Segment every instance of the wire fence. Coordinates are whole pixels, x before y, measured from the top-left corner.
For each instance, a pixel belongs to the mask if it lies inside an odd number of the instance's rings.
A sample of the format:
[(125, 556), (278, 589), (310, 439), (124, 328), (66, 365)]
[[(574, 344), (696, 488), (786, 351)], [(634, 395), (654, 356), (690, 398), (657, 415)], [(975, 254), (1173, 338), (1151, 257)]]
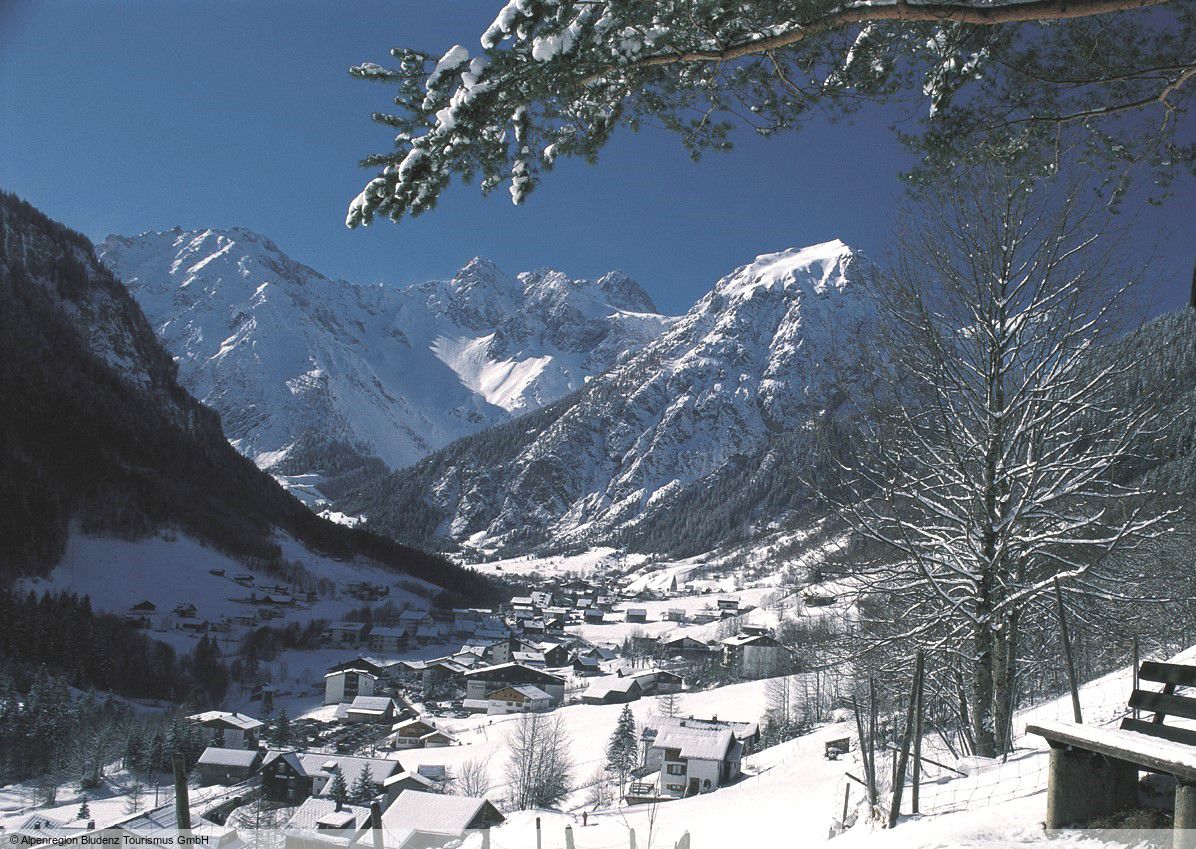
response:
[[(1003, 804), (1045, 792), (1049, 769), (1049, 748), (1044, 739), (1026, 732), (1027, 725), (1055, 721), (1074, 722), (1074, 712), (1069, 689), (1060, 694), (1018, 711), (1013, 720), (1011, 752), (998, 759), (960, 756), (931, 730), (923, 737), (919, 772), (916, 814), (935, 815), (974, 810)], [(1127, 646), (1125, 664), (1104, 675), (1093, 675), (1079, 685), (1079, 704), (1085, 725), (1117, 727), (1122, 719), (1135, 713), (1127, 704), (1135, 684), (1134, 656)], [(889, 812), (900, 759), (900, 746), (891, 740), (878, 745), (875, 764), (878, 804), (882, 812)], [(856, 803), (834, 812), (834, 832), (850, 826), (862, 815), (866, 815), (865, 790), (857, 779), (864, 774), (859, 751), (853, 751), (853, 766), (846, 770), (857, 778), (847, 778), (839, 797), (852, 796)], [(915, 814), (912, 788), (915, 765), (911, 759), (906, 771), (901, 815)], [(1172, 656), (1176, 647), (1157, 647), (1151, 654), (1156, 660)]]

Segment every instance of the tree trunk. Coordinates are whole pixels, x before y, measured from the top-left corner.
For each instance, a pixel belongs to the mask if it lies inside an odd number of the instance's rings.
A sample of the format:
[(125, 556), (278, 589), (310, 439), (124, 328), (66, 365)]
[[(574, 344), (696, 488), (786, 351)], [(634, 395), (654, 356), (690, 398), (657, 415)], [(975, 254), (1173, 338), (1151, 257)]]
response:
[(975, 755), (989, 758), (996, 757), (997, 751), (994, 711), (994, 635), (984, 620), (974, 630), (974, 667), (972, 671), (972, 733)]

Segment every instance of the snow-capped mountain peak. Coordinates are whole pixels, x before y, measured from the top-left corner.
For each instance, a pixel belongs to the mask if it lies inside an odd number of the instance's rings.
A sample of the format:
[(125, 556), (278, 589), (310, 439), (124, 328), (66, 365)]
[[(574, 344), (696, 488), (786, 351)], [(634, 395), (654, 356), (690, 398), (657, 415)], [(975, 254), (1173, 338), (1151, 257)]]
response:
[(124, 280), (179, 365), (182, 384), (221, 414), (229, 441), (264, 466), (279, 462), (300, 436), (347, 442), (399, 468), (454, 440), (560, 398), (658, 335), (672, 321), (652, 311), (629, 314), (624, 305), (652, 306), (631, 278), (580, 282), (556, 271), (511, 276), (485, 258), (472, 258), (452, 279), (407, 287), (367, 286), (331, 279), (286, 255), (271, 239), (243, 227), (148, 232), (132, 237), (111, 236), (98, 248), (102, 260)]

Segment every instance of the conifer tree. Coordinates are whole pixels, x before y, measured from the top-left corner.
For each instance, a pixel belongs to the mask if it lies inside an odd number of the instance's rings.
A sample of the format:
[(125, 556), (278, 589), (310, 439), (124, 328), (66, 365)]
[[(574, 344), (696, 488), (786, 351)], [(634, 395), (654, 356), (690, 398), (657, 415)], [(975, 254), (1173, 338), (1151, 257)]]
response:
[(349, 800), (355, 804), (367, 805), (373, 798), (375, 794), (372, 772), (368, 764), (359, 772), (349, 792)]
[(350, 794), (350, 790), (342, 772), (338, 768), (335, 772), (334, 776), (329, 786), (327, 795), (335, 801), (343, 804), (349, 801)]
[(620, 796), (623, 792), (623, 786), (637, 764), (638, 744), (635, 720), (629, 705), (625, 705), (618, 719), (607, 748), (607, 768), (616, 775), (620, 789)]

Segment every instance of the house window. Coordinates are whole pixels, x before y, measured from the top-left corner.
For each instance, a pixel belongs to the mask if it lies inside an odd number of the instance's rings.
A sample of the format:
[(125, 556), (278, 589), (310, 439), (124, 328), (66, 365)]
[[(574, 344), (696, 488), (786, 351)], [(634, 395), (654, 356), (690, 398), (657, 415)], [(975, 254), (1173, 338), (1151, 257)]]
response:
[(666, 773), (670, 775), (684, 775), (686, 772), (686, 764), (678, 764), (670, 763), (666, 765)]

